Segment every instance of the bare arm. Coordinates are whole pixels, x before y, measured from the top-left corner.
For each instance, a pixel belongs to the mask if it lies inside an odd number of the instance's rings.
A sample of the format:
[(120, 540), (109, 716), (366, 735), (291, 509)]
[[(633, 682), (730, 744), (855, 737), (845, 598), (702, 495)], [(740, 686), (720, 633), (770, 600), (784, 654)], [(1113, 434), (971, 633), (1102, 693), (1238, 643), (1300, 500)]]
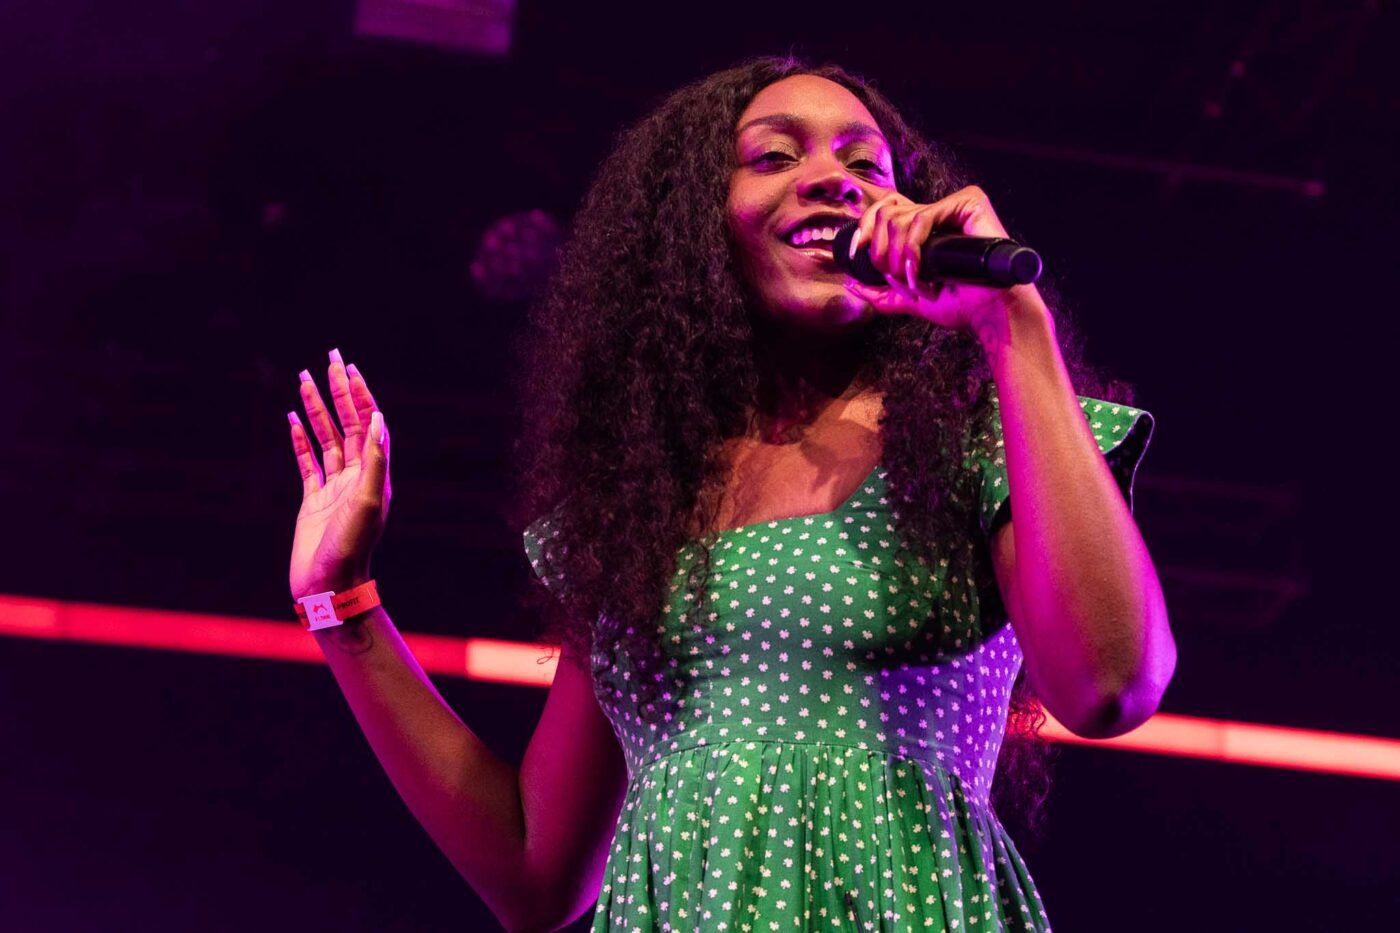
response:
[(985, 351), (1000, 400), (1005, 460), (1013, 519), (991, 541), (999, 586), (1025, 657), (1028, 677), (1049, 711), (1068, 728), (1085, 737), (1107, 737), (1131, 730), (1154, 712), (1175, 668), (1176, 652), (1157, 575), (1135, 523), (1083, 417), (1056, 340), (1051, 315), (1034, 284), (1002, 289), (962, 283), (931, 285), (917, 280), (921, 246), (933, 230), (956, 230), (970, 236), (1007, 237), (983, 190), (971, 185), (930, 204), (918, 204), (891, 189), (865, 209), (849, 250), (854, 257), (859, 243), (868, 243), (871, 262), (885, 275), (888, 287), (874, 287), (848, 279), (846, 288), (884, 314), (911, 314), (938, 325), (974, 333)]
[(625, 781), (625, 768), (611, 728), (598, 710), (585, 676), (563, 660), (520, 770), (495, 755), (444, 702), (381, 607), (348, 624), (314, 633), (364, 734), (396, 790), (442, 852), (508, 930), (554, 930), (576, 917), (598, 893), (598, 882)]
[(1154, 713), (1175, 668), (1176, 651), (1159, 582), (1148, 551), (1079, 408), (1055, 340), (1053, 324), (1037, 293), (1027, 288), (1027, 300), (1013, 303), (1005, 319), (1006, 329), (994, 340), (985, 340), (999, 395), (1012, 518), (993, 538), (993, 557), (1002, 594), (1026, 656), (1028, 675), (1049, 711), (1070, 730), (1086, 737), (1104, 738), (1130, 731)]
[(562, 655), (544, 709), (522, 761), (519, 786), (526, 816), (525, 873), (533, 879), (544, 929), (555, 929), (578, 918), (598, 898), (614, 829), (627, 787), (627, 766), (614, 731), (596, 702), (590, 675), (566, 648)]
[[(520, 770), (499, 758), (461, 721), (432, 685), (382, 607), (314, 634), (365, 736), (400, 796), (440, 849), (509, 930), (551, 930), (573, 918), (598, 892), (598, 881), (625, 784), (625, 766), (613, 732), (596, 705), (589, 677), (564, 657)], [(303, 482), (303, 501), (297, 517), (289, 574), (291, 596), (346, 589), (368, 580), (370, 555), (384, 526), (391, 497), (388, 426), (362, 374), (332, 349), (328, 371), (332, 397), (344, 432), (343, 438), (308, 371), (301, 372), (301, 394), (325, 467), (317, 462), (306, 431), (293, 411), (288, 414), (292, 443)]]

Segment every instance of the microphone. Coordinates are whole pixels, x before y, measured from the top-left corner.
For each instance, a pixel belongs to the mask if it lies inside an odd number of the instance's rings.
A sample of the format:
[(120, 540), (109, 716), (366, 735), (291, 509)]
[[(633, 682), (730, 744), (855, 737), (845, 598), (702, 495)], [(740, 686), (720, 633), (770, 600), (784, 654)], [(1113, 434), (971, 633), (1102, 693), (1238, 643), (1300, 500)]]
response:
[[(916, 277), (924, 281), (950, 281), (998, 287), (1034, 283), (1042, 271), (1042, 260), (1035, 251), (1008, 239), (969, 236), (933, 231), (923, 245)], [(848, 258), (852, 239), (858, 226), (858, 221), (850, 221), (839, 229), (833, 242), (833, 257), (838, 267), (862, 283), (874, 286), (888, 286), (885, 276), (870, 260), (869, 244), (863, 244), (857, 249), (854, 261)]]

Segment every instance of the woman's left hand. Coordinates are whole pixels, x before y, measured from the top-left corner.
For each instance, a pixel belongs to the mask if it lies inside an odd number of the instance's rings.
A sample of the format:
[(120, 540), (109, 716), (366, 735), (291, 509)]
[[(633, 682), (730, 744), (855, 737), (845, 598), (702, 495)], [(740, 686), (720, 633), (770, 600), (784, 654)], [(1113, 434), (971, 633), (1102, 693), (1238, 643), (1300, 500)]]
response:
[(919, 204), (894, 191), (872, 203), (862, 216), (852, 243), (852, 256), (859, 245), (869, 243), (872, 263), (886, 276), (888, 287), (869, 286), (848, 277), (846, 288), (881, 314), (911, 314), (945, 327), (973, 331), (985, 345), (1005, 331), (1007, 310), (1016, 302), (1042, 303), (1034, 284), (1000, 288), (950, 282), (925, 282), (916, 278), (922, 246), (933, 230), (985, 237), (1007, 237), (984, 191), (971, 185), (931, 204)]

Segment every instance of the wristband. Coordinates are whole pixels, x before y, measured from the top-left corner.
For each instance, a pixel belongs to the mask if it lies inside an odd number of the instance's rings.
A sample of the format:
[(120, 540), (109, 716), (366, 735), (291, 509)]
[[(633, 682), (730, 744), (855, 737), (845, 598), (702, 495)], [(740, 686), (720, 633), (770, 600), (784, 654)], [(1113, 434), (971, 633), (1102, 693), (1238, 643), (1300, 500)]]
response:
[(350, 617), (361, 614), (381, 605), (374, 580), (369, 580), (350, 589), (337, 593), (331, 591), (305, 596), (296, 600), (295, 611), (304, 629), (314, 631), (340, 625)]

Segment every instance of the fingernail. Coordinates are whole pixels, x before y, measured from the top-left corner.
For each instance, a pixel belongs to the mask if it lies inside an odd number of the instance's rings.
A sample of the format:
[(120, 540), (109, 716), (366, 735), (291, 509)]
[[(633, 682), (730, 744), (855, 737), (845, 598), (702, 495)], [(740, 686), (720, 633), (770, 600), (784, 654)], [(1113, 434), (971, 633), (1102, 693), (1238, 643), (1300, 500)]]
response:
[(299, 374), (300, 381), (305, 383), (314, 381), (308, 370), (302, 370)]
[(331, 363), (343, 363), (343, 362), (339, 349), (331, 349), (329, 352), (329, 358)]
[(853, 261), (859, 244), (860, 230), (858, 229), (852, 236), (849, 249), (848, 259)]
[(294, 410), (287, 413), (288, 420), (290, 425), (296, 425), (300, 423), (297, 415)]
[(360, 373), (355, 364), (351, 363), (346, 365), (347, 373), (352, 376), (362, 378)]

